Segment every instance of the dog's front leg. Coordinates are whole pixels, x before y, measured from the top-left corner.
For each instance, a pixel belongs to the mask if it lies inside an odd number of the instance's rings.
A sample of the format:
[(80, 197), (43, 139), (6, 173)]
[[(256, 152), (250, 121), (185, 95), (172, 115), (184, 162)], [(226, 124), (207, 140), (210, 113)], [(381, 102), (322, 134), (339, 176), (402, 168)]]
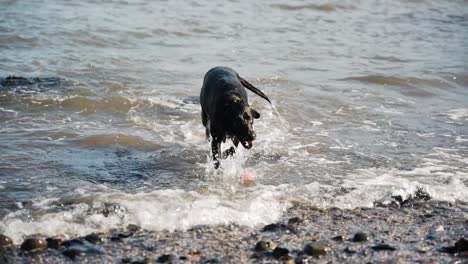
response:
[(229, 156), (233, 155), (235, 153), (235, 149), (236, 149), (239, 143), (239, 140), (237, 138), (233, 138), (232, 140), (235, 147), (231, 147), (223, 152), (223, 159), (227, 158)]
[(213, 138), (213, 140), (211, 144), (212, 148), (212, 157), (214, 164), (215, 169), (218, 169), (220, 165), (219, 159), (221, 158), (221, 141), (217, 138)]

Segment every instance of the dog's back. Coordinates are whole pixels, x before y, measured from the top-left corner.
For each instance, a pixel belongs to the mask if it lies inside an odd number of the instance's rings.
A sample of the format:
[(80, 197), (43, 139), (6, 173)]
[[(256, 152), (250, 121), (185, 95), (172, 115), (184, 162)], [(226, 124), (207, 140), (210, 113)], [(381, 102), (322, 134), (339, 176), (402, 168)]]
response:
[(224, 96), (228, 93), (232, 93), (236, 94), (242, 98), (247, 105), (248, 101), (247, 93), (241, 82), (238, 75), (235, 71), (230, 68), (226, 67), (215, 67), (208, 71), (205, 76), (203, 86), (201, 90), (200, 98), (200, 102), (203, 109), (207, 115), (212, 117), (217, 110), (218, 106), (223, 104)]

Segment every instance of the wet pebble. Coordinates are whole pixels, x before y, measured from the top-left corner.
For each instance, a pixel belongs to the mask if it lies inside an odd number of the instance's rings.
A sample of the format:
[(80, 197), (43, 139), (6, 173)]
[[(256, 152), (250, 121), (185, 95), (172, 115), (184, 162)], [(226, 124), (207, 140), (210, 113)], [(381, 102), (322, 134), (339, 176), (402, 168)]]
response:
[(462, 253), (468, 252), (468, 240), (464, 238), (461, 238), (456, 242), (454, 246), (450, 247), (445, 247), (441, 249), (441, 251), (453, 254), (458, 253)]
[(20, 248), (24, 251), (31, 251), (36, 250), (43, 249), (47, 248), (47, 243), (45, 240), (37, 238), (27, 238), (22, 244)]
[(277, 246), (274, 242), (268, 241), (260, 241), (256, 244), (255, 249), (257, 251), (269, 251), (274, 250)]
[(144, 258), (135, 258), (131, 257), (133, 258), (123, 258), (121, 259), (121, 263), (126, 264), (128, 263), (133, 264), (144, 264), (151, 263), (148, 259)]
[(172, 254), (164, 254), (160, 256), (159, 256), (157, 260), (158, 263), (173, 263), (177, 262), (178, 259), (177, 256), (176, 256)]
[(111, 236), (111, 241), (121, 241), (122, 239), (130, 237), (134, 235), (134, 233), (130, 232), (125, 232), (121, 233), (116, 233)]
[(456, 242), (454, 247), (455, 249), (455, 251), (460, 252), (464, 252), (468, 251), (468, 240), (467, 240), (463, 238), (462, 238)]
[(128, 231), (132, 233), (135, 233), (142, 230), (143, 229), (139, 226), (134, 224), (130, 224), (126, 226), (127, 231)]
[(304, 221), (300, 218), (298, 217), (293, 217), (294, 218), (290, 218), (288, 221), (288, 225), (297, 225), (302, 223)]
[(317, 256), (326, 255), (329, 250), (329, 249), (324, 243), (318, 242), (313, 242), (305, 245), (304, 250), (305, 253), (312, 256)]
[(46, 238), (47, 246), (49, 248), (58, 249), (61, 245), (62, 247), (63, 241), (63, 239), (61, 238)]
[(344, 236), (340, 235), (333, 237), (332, 240), (338, 242), (344, 242), (345, 239)]
[(275, 259), (279, 259), (283, 258), (288, 257), (289, 253), (289, 250), (285, 248), (277, 247), (273, 250), (272, 255)]
[(397, 249), (396, 248), (387, 244), (378, 244), (371, 247), (371, 248), (378, 251), (385, 250), (393, 251)]
[(98, 235), (94, 233), (90, 234), (84, 237), (85, 240), (93, 244), (102, 243), (103, 241), (103, 239)]
[(363, 232), (359, 232), (355, 234), (352, 240), (354, 242), (364, 242), (369, 240), (369, 236), (365, 233)]
[(287, 232), (292, 231), (292, 228), (284, 224), (269, 224), (264, 227), (262, 231), (265, 232), (278, 232), (285, 231)]
[(7, 236), (6, 236), (2, 234), (0, 234), (0, 248), (3, 247), (5, 247), (13, 245), (12, 239)]
[(74, 260), (77, 256), (87, 254), (101, 254), (105, 252), (102, 249), (86, 240), (78, 239), (72, 239), (64, 242), (63, 245), (65, 248), (62, 252), (63, 255), (68, 257)]

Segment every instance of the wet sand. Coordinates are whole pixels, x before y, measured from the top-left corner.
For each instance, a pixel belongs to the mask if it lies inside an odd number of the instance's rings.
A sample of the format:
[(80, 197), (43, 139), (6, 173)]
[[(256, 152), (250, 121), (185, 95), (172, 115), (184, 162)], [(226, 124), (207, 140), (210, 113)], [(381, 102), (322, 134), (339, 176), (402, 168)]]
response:
[(389, 205), (349, 210), (335, 209), (319, 209), (298, 204), (291, 207), (279, 222), (254, 228), (250, 228), (234, 225), (208, 226), (198, 226), (185, 231), (164, 232), (152, 232), (140, 229), (136, 226), (130, 226), (125, 230), (118, 230), (105, 234), (100, 234), (66, 240), (56, 249), (51, 248), (29, 252), (21, 249), (19, 245), (2, 248), (0, 255), (0, 263), (68, 263), (74, 261), (82, 263), (242, 263), (381, 263), (465, 263), (468, 259), (468, 246), (462, 238), (468, 238), (468, 204), (430, 201), (401, 201)]

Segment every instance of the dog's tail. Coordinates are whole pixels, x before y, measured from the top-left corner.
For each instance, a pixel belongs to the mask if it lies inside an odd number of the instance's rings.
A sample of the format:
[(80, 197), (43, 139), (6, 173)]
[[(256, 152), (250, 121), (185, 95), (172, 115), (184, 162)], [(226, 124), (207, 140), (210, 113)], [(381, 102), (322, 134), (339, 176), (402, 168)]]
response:
[(239, 76), (238, 76), (240, 80), (242, 85), (248, 89), (266, 100), (271, 104), (272, 104), (270, 100), (262, 91), (255, 87), (247, 81)]

